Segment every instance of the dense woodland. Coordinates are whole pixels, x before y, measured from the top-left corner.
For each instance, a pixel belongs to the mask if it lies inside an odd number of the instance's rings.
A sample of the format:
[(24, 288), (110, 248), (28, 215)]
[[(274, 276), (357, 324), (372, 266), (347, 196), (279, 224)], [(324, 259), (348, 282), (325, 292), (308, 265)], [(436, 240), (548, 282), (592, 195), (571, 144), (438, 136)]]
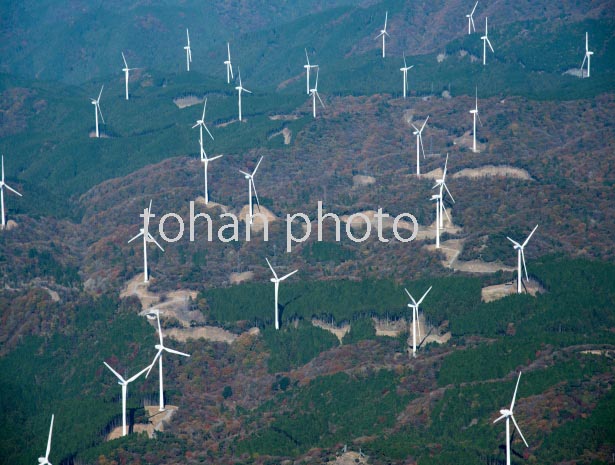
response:
[[(615, 319), (614, 210), (615, 27), (611, 2), (535, 2), (480, 4), (475, 20), (480, 33), (486, 14), (495, 51), (482, 67), (480, 35), (450, 27), (448, 17), (465, 18), (467, 4), (458, 0), (420, 4), (396, 0), (312, 2), (213, 2), (211, 7), (189, 0), (180, 5), (120, 4), (114, 0), (99, 5), (28, 1), (7, 5), (0, 21), (0, 150), (5, 155), (6, 181), (25, 196), (5, 195), (8, 219), (17, 224), (0, 235), (0, 465), (31, 465), (44, 451), (51, 413), (56, 416), (50, 461), (55, 465), (189, 464), (260, 465), (335, 463), (344, 448), (365, 453), (371, 465), (505, 464), (505, 425), (492, 423), (509, 401), (521, 371), (515, 415), (530, 447), (513, 434), (513, 464), (606, 465), (615, 451)], [(191, 354), (191, 358), (165, 358), (165, 398), (178, 409), (163, 431), (106, 441), (107, 434), (121, 423), (120, 386), (103, 361), (129, 376), (151, 362), (158, 338), (136, 297), (119, 298), (119, 293), (142, 269), (142, 247), (126, 241), (143, 227), (139, 215), (151, 200), (155, 217), (150, 230), (166, 251), (149, 248), (150, 291), (165, 299), (175, 289), (196, 291), (186, 305), (201, 316), (191, 327), (219, 326), (234, 338), (232, 343), (166, 337), (165, 345)], [(317, 203), (339, 216), (381, 208), (388, 214), (412, 213), (425, 234), (436, 220), (431, 186), (448, 153), (447, 183), (456, 201), (446, 204), (457, 230), (444, 230), (444, 248), (460, 243), (456, 259), (430, 247), (434, 240), (396, 241), (390, 227), (361, 243), (348, 239), (343, 221), (338, 242), (333, 220), (325, 220), (322, 240), (316, 240)], [(258, 231), (247, 242), (245, 222), (239, 221), (237, 242), (217, 240), (224, 210), (237, 214), (248, 202), (242, 170), (251, 171), (263, 156), (255, 181), (261, 205), (273, 213), (267, 242)], [(203, 195), (203, 166), (198, 160), (198, 130), (190, 128), (201, 115), (202, 104), (179, 105), (183, 98), (207, 99), (206, 122), (215, 138), (204, 145), (208, 155), (225, 155), (209, 166), (211, 207), (197, 201), (193, 212), (210, 214), (214, 238), (208, 241), (204, 220), (197, 220), (194, 241), (189, 241), (190, 203)], [(434, 286), (420, 308), (430, 331), (445, 342), (421, 342), (417, 359), (410, 356), (408, 328), (395, 336), (379, 336), (376, 328), (412, 319), (404, 287), (417, 297)], [(483, 288), (515, 280), (516, 255), (507, 237), (522, 241), (536, 224), (540, 226), (526, 249), (529, 277), (538, 294), (511, 295), (485, 303)], [(131, 425), (150, 421), (145, 406), (158, 403), (157, 373), (130, 384), (128, 406)], [(226, 39), (251, 95), (244, 95), (244, 123), (238, 123), (236, 94), (222, 73)], [(320, 68), (319, 91), (326, 105), (313, 120), (310, 99), (305, 94), (304, 49)], [(305, 213), (312, 219), (312, 236), (286, 253), (286, 214)], [(157, 223), (168, 211), (181, 215), (187, 229), (177, 243), (162, 242)], [(273, 286), (266, 257), (280, 274), (300, 270), (279, 286), (280, 331), (274, 330)], [(88, 137), (94, 129), (90, 99), (104, 83), (102, 139)], [(568, 72), (579, 70), (585, 31), (591, 31), (592, 79), (580, 79)], [(415, 177), (416, 140), (411, 127), (427, 119), (422, 173)], [(388, 10), (391, 37), (385, 61), (374, 38)], [(468, 149), (476, 88), (481, 120), (478, 130), (479, 154)], [(192, 70), (187, 74), (180, 49), (189, 26), (195, 55)], [(130, 100), (125, 102), (120, 49), (133, 67)], [(515, 170), (516, 176), (470, 176), (471, 170), (495, 166)], [(408, 99), (401, 97), (402, 51), (411, 65)], [(495, 272), (464, 273), (456, 266), (476, 260)], [(165, 333), (182, 325), (172, 318), (162, 320)], [(325, 327), (350, 329), (340, 339)], [(168, 221), (164, 232), (171, 237), (179, 230)]]

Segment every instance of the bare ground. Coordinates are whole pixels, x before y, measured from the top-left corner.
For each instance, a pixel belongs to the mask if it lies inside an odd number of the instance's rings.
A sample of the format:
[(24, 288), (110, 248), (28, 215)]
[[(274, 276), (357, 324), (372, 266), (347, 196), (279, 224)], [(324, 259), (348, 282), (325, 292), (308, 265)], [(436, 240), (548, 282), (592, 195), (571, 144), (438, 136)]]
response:
[[(133, 433), (147, 432), (150, 439), (154, 437), (154, 431), (164, 431), (165, 424), (169, 422), (178, 408), (177, 406), (167, 405), (165, 407), (165, 411), (161, 412), (159, 411), (159, 407), (157, 406), (146, 406), (144, 407), (147, 412), (149, 420), (149, 423), (145, 424), (133, 424)], [(106, 437), (106, 441), (108, 441), (122, 437), (122, 425), (114, 428)]]
[(290, 114), (288, 115), (277, 114), (277, 115), (268, 116), (270, 120), (274, 120), (291, 121), (299, 119), (299, 115)]
[[(495, 166), (493, 165), (486, 165), (478, 168), (467, 168), (451, 174), (449, 176), (454, 179), (459, 178), (466, 178), (475, 179), (485, 177), (507, 177), (525, 180), (534, 180), (526, 170), (506, 165)], [(443, 171), (440, 167), (427, 173), (422, 174), (421, 177), (432, 179), (442, 179)]]
[[(473, 143), (473, 139), (471, 130), (468, 130), (461, 136), (453, 139), (453, 144), (470, 149), (472, 148)], [(478, 152), (484, 151), (486, 147), (486, 144), (480, 143), (477, 139), (476, 147)], [(477, 132), (478, 134), (478, 129)]]
[(349, 451), (337, 457), (335, 462), (332, 462), (336, 465), (347, 465), (366, 464), (370, 463), (365, 456), (361, 456), (358, 452)]
[(229, 279), (230, 283), (233, 284), (238, 284), (242, 282), (246, 282), (252, 280), (255, 274), (251, 271), (247, 271), (245, 272), (234, 272), (230, 274)]
[(376, 180), (373, 176), (361, 175), (357, 175), (353, 176), (353, 187), (359, 187), (374, 184)]
[(292, 137), (292, 131), (286, 127), (285, 126), (282, 130), (275, 133), (268, 137), (268, 141), (275, 137), (281, 135), (283, 136), (284, 140), (284, 145), (288, 145), (291, 143)]
[[(512, 281), (512, 282), (490, 286), (481, 289), (481, 299), (485, 302), (491, 302), (516, 293), (516, 281)], [(529, 282), (525, 282), (525, 287), (530, 295), (534, 296), (538, 293), (544, 293), (545, 291), (536, 281), (530, 280)]]
[[(254, 213), (256, 216), (253, 219), (252, 230), (257, 231), (261, 231), (264, 227), (264, 223), (263, 219), (256, 215), (258, 213), (265, 216), (267, 218), (267, 222), (270, 223), (278, 220), (278, 218), (269, 210), (265, 207), (261, 206), (260, 209), (253, 205)], [(239, 219), (245, 222), (249, 217), (249, 205), (246, 205), (241, 208), (238, 215), (237, 215)]]
[(202, 103), (204, 99), (191, 94), (190, 96), (174, 98), (173, 102), (177, 107), (181, 109)]
[(339, 327), (323, 321), (318, 319), (312, 319), (312, 325), (320, 328), (330, 332), (336, 336), (342, 345), (342, 340), (345, 335), (349, 332), (350, 328), (350, 324), (344, 324), (343, 326)]

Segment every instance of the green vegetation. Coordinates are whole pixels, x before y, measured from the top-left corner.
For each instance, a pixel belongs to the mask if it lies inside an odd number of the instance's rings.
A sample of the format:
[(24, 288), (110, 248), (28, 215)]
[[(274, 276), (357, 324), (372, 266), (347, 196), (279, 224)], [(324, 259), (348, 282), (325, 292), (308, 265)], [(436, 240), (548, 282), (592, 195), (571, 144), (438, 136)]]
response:
[(270, 353), (268, 364), (269, 371), (273, 373), (287, 371), (305, 364), (321, 352), (328, 349), (339, 345), (339, 341), (334, 335), (327, 331), (317, 327), (312, 326), (311, 323), (299, 322), (297, 328), (291, 326), (276, 330), (272, 327), (268, 327), (262, 332), (263, 338)]

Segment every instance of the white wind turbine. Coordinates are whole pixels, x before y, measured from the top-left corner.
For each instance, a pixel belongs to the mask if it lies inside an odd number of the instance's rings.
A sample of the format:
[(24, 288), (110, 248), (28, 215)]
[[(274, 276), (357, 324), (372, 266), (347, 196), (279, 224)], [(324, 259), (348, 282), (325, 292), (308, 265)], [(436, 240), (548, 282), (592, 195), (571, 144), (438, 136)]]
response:
[(159, 385), (160, 389), (159, 400), (159, 411), (165, 411), (163, 384), (163, 369), (162, 356), (164, 351), (174, 354), (186, 357), (190, 357), (190, 355), (164, 346), (159, 315), (160, 313), (159, 309), (154, 309), (147, 314), (148, 319), (157, 319), (158, 332), (159, 334), (159, 343), (154, 346), (158, 350), (151, 364), (148, 368), (146, 375), (146, 379), (158, 358), (159, 364)]
[(125, 72), (125, 99), (129, 101), (129, 92), (128, 88), (129, 78), (129, 71), (134, 70), (139, 68), (129, 68), (123, 52), (122, 51), (122, 56), (125, 66), (126, 67), (121, 70)]
[(242, 92), (246, 91), (244, 92), (252, 93), (252, 92), (242, 86), (242, 82), (241, 77), (240, 70), (238, 67), (238, 70), (239, 86), (235, 87), (236, 90), (238, 90), (238, 99), (239, 117), (239, 121), (242, 121), (242, 115), (241, 96)]
[(509, 409), (504, 408), (500, 410), (501, 416), (497, 418), (494, 422), (495, 423), (503, 419), (506, 419), (506, 464), (509, 465), (511, 464), (511, 457), (510, 450), (511, 452), (510, 439), (510, 420), (512, 420), (523, 441), (527, 447), (529, 447), (514, 417), (513, 412), (517, 391), (521, 375), (520, 371), (516, 385), (511, 404)]
[(447, 186), (445, 180), (447, 171), (448, 153), (447, 155), (445, 165), (442, 178), (436, 180), (436, 184), (431, 189), (439, 188), (440, 206), (440, 213), (439, 217), (440, 223), (440, 228), (443, 228), (443, 213), (446, 214), (449, 219), (452, 223), (444, 206), (444, 191), (445, 189), (454, 204), (455, 201), (452, 195)]
[(473, 15), (475, 11), (478, 4), (478, 0), (475, 5), (470, 14), (465, 14), (468, 19), (468, 34), (470, 35), (473, 29), (474, 33), (476, 31), (473, 19)]
[(255, 168), (251, 174), (241, 170), (239, 170), (244, 176), (248, 180), (249, 188), (249, 214), (250, 218), (249, 220), (250, 226), (253, 222), (253, 211), (252, 194), (252, 190), (254, 191), (254, 195), (256, 198), (257, 204), (260, 210), (260, 204), (253, 179), (263, 158), (262, 155)]
[(318, 65), (311, 65), (309, 61), (309, 58), (307, 53), (307, 49), (303, 49), (305, 50), (307, 64), (303, 67), (306, 68), (306, 92), (309, 96), (310, 92), (310, 69), (313, 68), (317, 68), (320, 66)]
[(22, 194), (21, 194), (7, 184), (5, 183), (4, 160), (2, 155), (2, 170), (0, 182), (0, 192), (1, 214), (1, 227), (4, 231), (6, 224), (5, 218), (4, 195), (4, 190), (5, 188), (10, 191), (19, 196), (22, 197)]
[(147, 244), (154, 242), (164, 253), (164, 249), (160, 245), (149, 232), (149, 226), (150, 218), (152, 218), (156, 215), (151, 214), (151, 209), (152, 201), (150, 200), (149, 208), (145, 208), (143, 212), (140, 216), (144, 218), (143, 228), (141, 228), (139, 233), (128, 241), (129, 243), (142, 236), (143, 238), (144, 271), (144, 281), (145, 283), (149, 282), (148, 268), (147, 263)]
[(432, 285), (419, 300), (418, 302), (414, 299), (407, 289), (403, 288), (411, 300), (413, 302), (408, 304), (408, 307), (412, 308), (412, 322), (413, 344), (413, 357), (416, 357), (417, 331), (418, 329), (418, 337), (420, 341), (420, 336), (419, 309), (419, 306), (432, 288)]
[(231, 61), (230, 47), (230, 43), (227, 42), (227, 60), (223, 62), (226, 66), (227, 76), (227, 84), (231, 83), (230, 82), (231, 77), (232, 78), (234, 79)]
[(99, 130), (99, 125), (98, 116), (100, 112), (100, 117), (102, 120), (103, 124), (105, 123), (104, 118), (100, 109), (100, 100), (104, 85), (102, 85), (97, 99), (91, 99), (91, 103), (95, 106), (95, 117), (96, 137), (98, 138), (100, 137)]
[(201, 119), (196, 120), (195, 124), (191, 127), (194, 128), (199, 127), (199, 135), (200, 135), (199, 139), (201, 158), (203, 158), (204, 151), (203, 130), (204, 128), (207, 132), (213, 141), (215, 139), (207, 127), (205, 123), (205, 114), (206, 110), (207, 98), (205, 98), (204, 102), (204, 106)]
[(404, 100), (406, 98), (407, 86), (407, 72), (415, 65), (407, 66), (407, 65), (405, 57), (405, 52), (403, 55), (404, 65), (404, 67), (400, 68), (400, 72), (401, 70), (403, 74), (403, 96)]
[(279, 330), (278, 305), (278, 301), (279, 283), (297, 272), (299, 270), (295, 270), (288, 274), (279, 278), (271, 264), (267, 258), (265, 258), (274, 276), (274, 277), (269, 280), (274, 283), (275, 301), (274, 299), (275, 311), (275, 330)]
[(45, 457), (39, 457), (38, 460), (39, 465), (53, 465), (49, 461), (49, 457), (51, 446), (52, 435), (54, 419), (54, 414), (52, 414), (51, 422), (49, 431), (48, 440)]
[(476, 145), (476, 130), (477, 124), (476, 126), (477, 119), (478, 117), (478, 121), (482, 124), (479, 114), (477, 100), (477, 87), (476, 89), (475, 104), (475, 108), (470, 110), (469, 112), (473, 115), (473, 141), (472, 150), (474, 153), (478, 153), (478, 151)]
[(207, 206), (209, 200), (208, 195), (208, 164), (212, 161), (220, 158), (224, 155), (218, 155), (214, 157), (208, 158), (205, 152), (203, 151), (201, 155), (201, 161), (203, 162), (204, 166), (204, 182), (205, 202)]
[(316, 99), (317, 97), (324, 109), (326, 107), (325, 106), (318, 92), (317, 88), (319, 72), (319, 67), (317, 70), (317, 74), (314, 88), (310, 90), (310, 95), (312, 96), (313, 110), (313, 117), (316, 118)]
[(190, 71), (190, 64), (192, 61), (192, 59), (190, 41), (188, 28), (186, 29), (187, 39), (187, 45), (183, 47), (186, 51), (186, 57), (187, 71)]
[(385, 36), (391, 37), (390, 36), (386, 30), (388, 18), (388, 12), (387, 10), (385, 17), (385, 22), (384, 27), (380, 32), (380, 34), (375, 38), (377, 39), (382, 36), (382, 56), (384, 59), (385, 55)]
[(486, 49), (487, 43), (493, 54), (494, 50), (490, 41), (488, 37), (488, 19), (486, 16), (485, 21), (485, 35), (480, 38), (483, 40), (483, 65), (486, 65)]
[(423, 145), (422, 136), (422, 132), (429, 118), (429, 114), (428, 116), (422, 125), (420, 130), (413, 124), (411, 124), (414, 129), (413, 135), (415, 135), (417, 139), (417, 146), (416, 150), (417, 164), (417, 176), (421, 177), (420, 176), (420, 152), (422, 149), (423, 157), (425, 157), (424, 149)]
[(117, 371), (113, 369), (110, 365), (105, 362), (103, 362), (106, 367), (119, 379), (118, 383), (122, 388), (122, 423), (123, 427), (122, 431), (122, 435), (125, 436), (127, 435), (126, 412), (127, 390), (128, 384), (135, 380), (148, 370), (150, 366), (146, 367), (138, 373), (127, 380), (122, 377)]
[(522, 293), (522, 271), (521, 267), (523, 262), (523, 268), (525, 272), (526, 281), (529, 281), (524, 255), (524, 249), (525, 247), (536, 230), (538, 226), (537, 224), (525, 241), (521, 244), (520, 244), (509, 237), (506, 238), (514, 244), (514, 249), (517, 250), (518, 260), (518, 270), (517, 289), (517, 293)]
[(589, 51), (588, 40), (588, 34), (586, 31), (586, 36), (585, 53), (581, 68), (581, 74), (582, 78), (584, 76), (583, 72), (583, 68), (585, 64), (586, 60), (587, 62), (587, 76), (585, 77), (589, 78), (590, 76), (590, 65), (591, 57), (594, 53), (593, 51)]

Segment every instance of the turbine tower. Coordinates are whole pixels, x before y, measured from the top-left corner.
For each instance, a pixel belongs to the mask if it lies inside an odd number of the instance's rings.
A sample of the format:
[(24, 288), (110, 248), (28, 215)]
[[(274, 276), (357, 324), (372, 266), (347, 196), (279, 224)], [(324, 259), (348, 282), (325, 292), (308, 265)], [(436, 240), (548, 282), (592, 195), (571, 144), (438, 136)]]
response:
[(403, 74), (403, 96), (404, 100), (406, 98), (407, 86), (407, 73), (409, 69), (413, 68), (414, 65), (408, 67), (406, 61), (405, 56), (405, 52), (403, 55), (404, 65), (404, 67), (400, 68), (400, 72), (401, 70)]
[(239, 86), (235, 87), (236, 90), (238, 90), (238, 99), (239, 117), (239, 121), (242, 121), (242, 115), (241, 96), (242, 92), (246, 91), (244, 92), (252, 93), (252, 92), (245, 88), (243, 88), (241, 78), (240, 70), (238, 67), (238, 70)]
[(98, 116), (100, 112), (100, 117), (102, 120), (103, 124), (105, 123), (104, 118), (100, 109), (100, 100), (104, 85), (102, 85), (97, 99), (91, 99), (91, 103), (95, 106), (95, 117), (96, 137), (98, 138), (100, 137), (99, 130), (99, 123)]
[(151, 214), (151, 209), (152, 201), (150, 200), (149, 208), (145, 208), (143, 212), (140, 216), (144, 218), (143, 228), (141, 228), (139, 233), (128, 241), (129, 243), (142, 236), (143, 238), (144, 271), (144, 283), (148, 283), (149, 281), (147, 261), (147, 244), (153, 242), (164, 252), (164, 249), (160, 245), (149, 232), (149, 222), (151, 217), (152, 219), (155, 215)]
[(2, 161), (2, 170), (0, 182), (0, 193), (1, 215), (1, 229), (4, 230), (6, 226), (5, 214), (4, 197), (4, 189), (6, 189), (21, 197), (23, 196), (19, 192), (12, 188), (7, 184), (5, 182), (4, 160), (2, 155), (1, 159)]
[(230, 43), (227, 42), (227, 60), (223, 62), (226, 66), (227, 76), (227, 84), (230, 84), (230, 79), (232, 78), (234, 79), (231, 61), (230, 48)]
[(186, 51), (186, 59), (187, 71), (190, 71), (190, 64), (192, 61), (192, 59), (190, 41), (188, 28), (186, 29), (187, 39), (187, 45), (183, 47)]
[(517, 249), (518, 261), (518, 271), (517, 288), (517, 292), (519, 295), (522, 291), (522, 271), (521, 267), (523, 263), (523, 268), (525, 272), (526, 281), (529, 281), (524, 255), (524, 249), (525, 247), (536, 230), (538, 226), (537, 224), (525, 241), (521, 244), (520, 244), (509, 237), (506, 238), (513, 243), (515, 251)]
[(201, 154), (201, 161), (203, 162), (204, 166), (204, 183), (205, 201), (206, 205), (207, 205), (209, 201), (208, 194), (208, 164), (212, 161), (220, 158), (224, 155), (218, 155), (214, 157), (208, 158), (204, 150)]
[(483, 65), (486, 65), (486, 49), (487, 43), (493, 54), (494, 50), (490, 41), (488, 37), (488, 19), (486, 16), (485, 21), (485, 35), (480, 38), (483, 40)]
[(303, 67), (306, 68), (306, 92), (309, 96), (310, 92), (310, 69), (313, 68), (317, 68), (320, 66), (316, 65), (311, 65), (309, 61), (308, 52), (307, 54), (307, 49), (303, 49), (305, 50), (307, 64)]
[(320, 102), (323, 108), (325, 108), (325, 106), (318, 92), (317, 88), (319, 72), (319, 67), (317, 70), (317, 74), (314, 88), (310, 90), (310, 95), (312, 96), (313, 110), (313, 118), (316, 118), (316, 98), (318, 98), (319, 102)]
[(419, 341), (420, 339), (420, 335), (419, 310), (419, 306), (425, 298), (432, 288), (432, 285), (420, 299), (417, 303), (407, 289), (403, 288), (411, 300), (413, 302), (408, 304), (408, 307), (412, 308), (412, 322), (413, 344), (413, 357), (416, 357), (416, 348), (417, 340), (416, 335), (418, 326)]
[(473, 15), (477, 7), (478, 3), (478, 1), (477, 1), (472, 10), (470, 14), (465, 14), (468, 19), (468, 34), (469, 36), (472, 32), (473, 29), (474, 33), (476, 31), (473, 19)]
[(428, 116), (422, 125), (420, 131), (413, 123), (412, 126), (415, 130), (413, 133), (417, 139), (416, 156), (417, 162), (416, 167), (417, 165), (417, 176), (420, 177), (420, 151), (422, 151), (424, 159), (425, 156), (422, 138), (422, 132), (429, 118), (429, 114)]
[(129, 71), (134, 70), (139, 68), (129, 68), (123, 52), (122, 51), (122, 56), (125, 66), (122, 70), (125, 74), (125, 99), (129, 101), (129, 92), (128, 88), (129, 78)]
[(275, 295), (274, 306), (275, 314), (274, 312), (275, 320), (275, 329), (279, 331), (278, 302), (279, 283), (297, 272), (299, 270), (295, 270), (288, 274), (279, 278), (271, 264), (267, 258), (266, 259), (267, 263), (272, 272), (274, 277), (269, 280), (274, 283), (274, 291)]
[[(448, 194), (454, 204), (455, 201), (447, 186), (445, 181), (447, 170), (448, 155), (447, 153), (443, 175), (441, 179), (436, 179), (436, 184), (431, 189), (439, 188), (440, 204), (440, 213), (439, 217), (440, 223), (440, 228), (443, 229), (443, 213), (448, 215), (444, 206), (444, 195), (445, 197), (444, 189)], [(449, 216), (449, 222), (451, 221)]]
[(527, 447), (529, 447), (514, 417), (513, 412), (517, 391), (521, 375), (520, 371), (511, 403), (510, 408), (506, 409), (506, 408), (500, 410), (501, 416), (497, 418), (494, 422), (495, 423), (503, 419), (506, 419), (506, 464), (509, 465), (511, 464), (511, 459), (510, 432), (510, 420), (512, 420), (523, 441)]
[(249, 215), (250, 217), (249, 222), (251, 226), (253, 222), (253, 213), (252, 194), (252, 190), (254, 191), (254, 195), (256, 199), (260, 211), (260, 204), (257, 193), (255, 187), (254, 181), (254, 177), (263, 158), (262, 155), (255, 168), (251, 174), (241, 170), (239, 170), (244, 176), (248, 180), (249, 188)]
[(146, 316), (150, 319), (156, 319), (157, 323), (159, 338), (159, 343), (154, 346), (158, 350), (151, 364), (147, 369), (146, 378), (147, 378), (157, 359), (159, 363), (159, 386), (160, 390), (159, 399), (159, 411), (165, 411), (163, 384), (163, 365), (162, 358), (163, 352), (166, 352), (186, 357), (190, 357), (190, 355), (164, 346), (159, 315), (161, 311), (155, 309), (150, 311)]
[(590, 67), (591, 57), (594, 53), (593, 51), (589, 51), (588, 40), (588, 34), (586, 31), (586, 36), (585, 53), (581, 68), (581, 75), (583, 78), (583, 68), (585, 64), (586, 60), (587, 62), (587, 73), (586, 77), (589, 78), (590, 76)]
[(478, 153), (478, 151), (476, 145), (476, 127), (477, 117), (482, 126), (482, 124), (479, 114), (477, 102), (477, 89), (476, 87), (475, 104), (475, 108), (469, 111), (473, 116), (473, 141), (472, 150), (474, 153)]
[(431, 200), (436, 200), (436, 249), (440, 249), (440, 225), (441, 219), (440, 221), (441, 209), (440, 203), (441, 199), (441, 195), (437, 194), (435, 194), (431, 196)]
[(386, 30), (388, 18), (388, 12), (387, 10), (385, 17), (385, 22), (384, 27), (380, 32), (380, 34), (375, 38), (377, 39), (382, 36), (382, 56), (384, 59), (385, 55), (385, 36), (390, 37)]
[(128, 384), (135, 380), (148, 370), (150, 366), (146, 367), (138, 373), (132, 377), (127, 380), (122, 377), (117, 371), (113, 369), (110, 365), (105, 362), (103, 362), (106, 367), (119, 379), (118, 383), (122, 388), (122, 424), (123, 426), (122, 431), (122, 435), (125, 436), (127, 435), (126, 412), (127, 390)]
[(49, 457), (51, 446), (52, 435), (54, 419), (54, 414), (52, 414), (51, 422), (49, 431), (48, 440), (45, 457), (39, 457), (38, 460), (39, 465), (52, 465), (49, 461)]

